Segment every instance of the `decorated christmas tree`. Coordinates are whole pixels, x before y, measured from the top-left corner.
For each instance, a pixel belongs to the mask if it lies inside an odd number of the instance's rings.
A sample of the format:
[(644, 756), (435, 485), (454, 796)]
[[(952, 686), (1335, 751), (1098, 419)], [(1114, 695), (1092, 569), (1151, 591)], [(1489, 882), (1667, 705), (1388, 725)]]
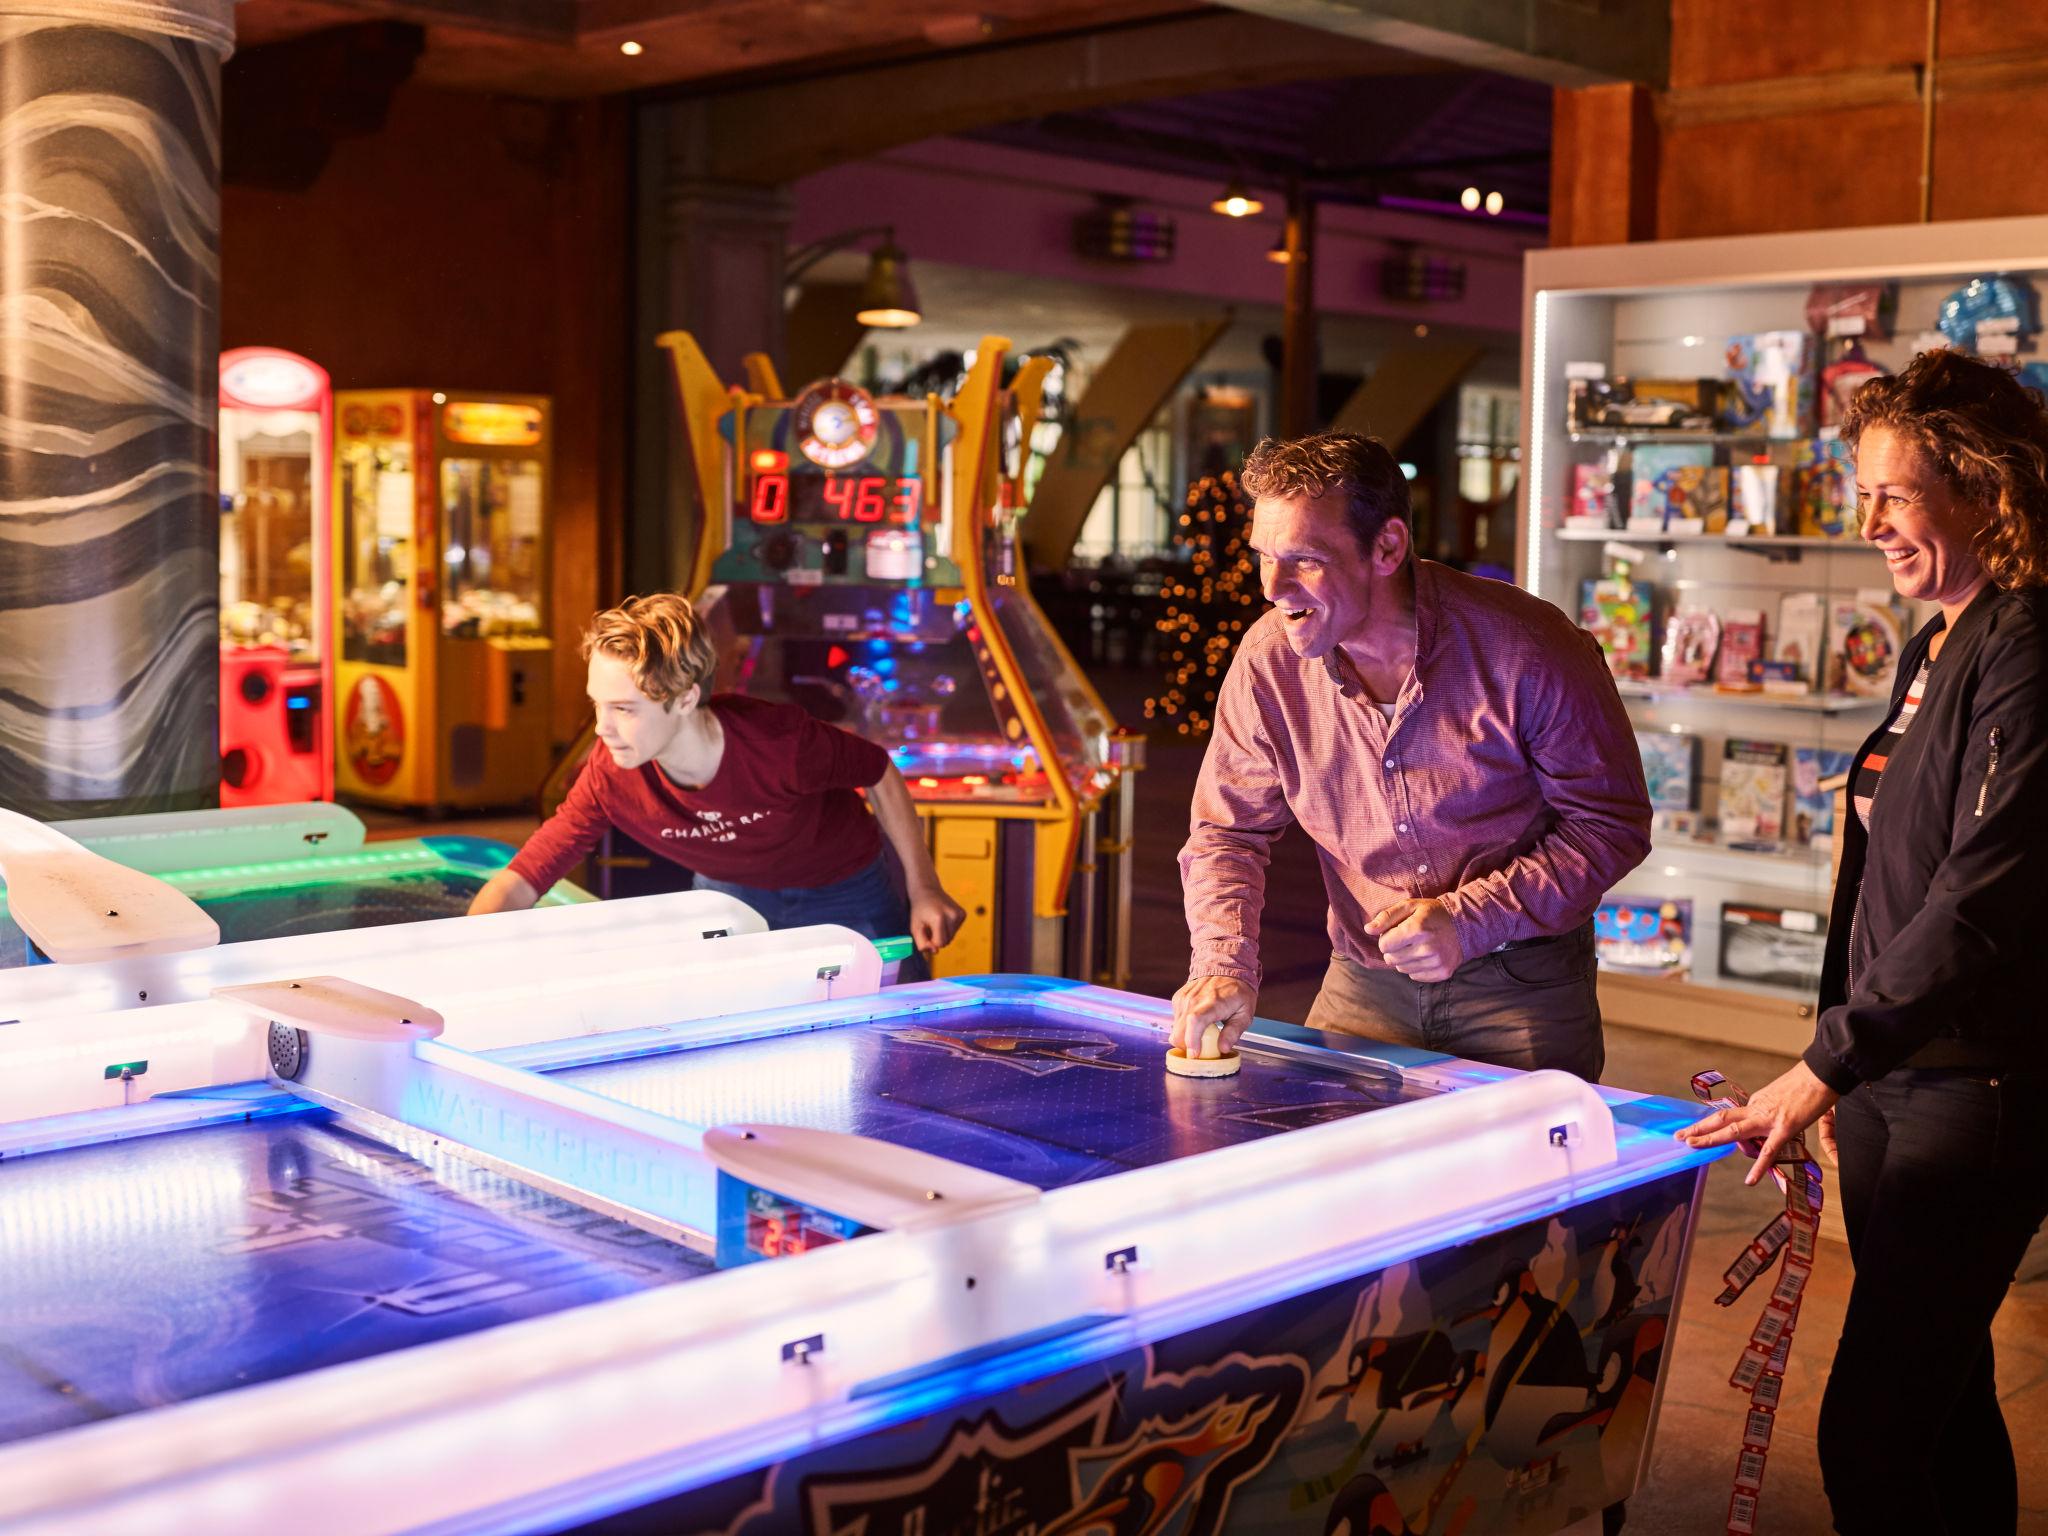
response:
[(1173, 531), (1174, 543), (1190, 552), (1185, 572), (1168, 575), (1162, 595), (1166, 609), (1157, 624), (1166, 673), (1164, 690), (1144, 702), (1145, 718), (1174, 722), (1177, 734), (1194, 737), (1207, 732), (1213, 720), (1217, 695), (1236, 646), (1263, 605), (1256, 559), (1249, 546), (1251, 506), (1231, 472), (1193, 482)]

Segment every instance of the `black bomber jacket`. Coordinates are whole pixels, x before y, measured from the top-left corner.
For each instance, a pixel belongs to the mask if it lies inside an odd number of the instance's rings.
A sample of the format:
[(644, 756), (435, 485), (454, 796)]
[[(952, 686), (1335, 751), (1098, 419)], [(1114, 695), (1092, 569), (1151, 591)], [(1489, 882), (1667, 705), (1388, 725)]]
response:
[[(1966, 607), (1932, 667), (1920, 707), (1880, 778), (1867, 832), (1852, 807), (1836, 831), (1845, 841), (1828, 930), (1815, 1036), (1802, 1059), (1829, 1087), (1843, 1093), (1902, 1066), (1955, 1066), (1998, 1073), (2048, 1064), (2048, 645), (2048, 590), (1986, 590)], [(1894, 688), (1893, 714), (1945, 622), (1938, 615), (1906, 646)], [(1851, 761), (1859, 765), (1885, 729), (1882, 723)]]

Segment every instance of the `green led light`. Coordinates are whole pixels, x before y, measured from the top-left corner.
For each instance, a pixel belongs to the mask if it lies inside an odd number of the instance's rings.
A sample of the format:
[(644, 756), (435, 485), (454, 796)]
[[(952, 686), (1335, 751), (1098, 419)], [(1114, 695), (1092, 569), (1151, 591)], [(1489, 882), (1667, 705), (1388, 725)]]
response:
[(145, 1059), (131, 1062), (110, 1064), (104, 1067), (103, 1080), (111, 1080), (143, 1076), (147, 1071), (149, 1062)]
[(875, 946), (883, 963), (905, 960), (914, 952), (913, 940), (907, 936), (900, 936), (874, 940)]

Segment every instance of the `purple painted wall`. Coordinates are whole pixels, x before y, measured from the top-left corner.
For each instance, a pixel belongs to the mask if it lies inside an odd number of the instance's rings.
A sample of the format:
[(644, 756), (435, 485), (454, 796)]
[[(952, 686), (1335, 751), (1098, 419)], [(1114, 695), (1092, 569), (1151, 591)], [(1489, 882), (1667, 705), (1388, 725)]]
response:
[[(1265, 212), (1239, 221), (1215, 214), (1207, 207), (1219, 184), (961, 140), (934, 140), (803, 179), (796, 184), (792, 246), (867, 224), (890, 223), (914, 259), (1041, 277), (1120, 285), (1236, 304), (1279, 305), (1285, 268), (1265, 258), (1282, 226), (1279, 193), (1256, 188), (1268, 203)], [(1449, 325), (1513, 336), (1520, 327), (1522, 252), (1543, 245), (1540, 233), (1523, 226), (1326, 205), (1318, 213), (1316, 302), (1321, 312)], [(1085, 258), (1073, 250), (1073, 219), (1093, 206), (1095, 193), (1116, 193), (1175, 216), (1178, 226), (1175, 259), (1165, 264), (1128, 265)], [(1462, 260), (1467, 267), (1465, 297), (1454, 303), (1407, 304), (1386, 299), (1379, 292), (1378, 263), (1402, 241), (1413, 241), (1428, 255)]]

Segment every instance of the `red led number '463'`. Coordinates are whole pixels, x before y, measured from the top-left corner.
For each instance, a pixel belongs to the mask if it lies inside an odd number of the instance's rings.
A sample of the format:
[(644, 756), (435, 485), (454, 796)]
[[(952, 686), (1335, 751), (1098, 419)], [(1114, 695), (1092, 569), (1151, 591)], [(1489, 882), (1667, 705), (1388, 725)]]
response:
[(865, 476), (861, 477), (805, 476), (794, 486), (788, 475), (772, 473), (756, 476), (749, 516), (757, 524), (780, 524), (791, 520), (793, 495), (797, 500), (796, 519), (804, 522), (814, 515), (821, 520), (867, 524), (889, 523), (905, 527), (917, 524), (922, 504), (922, 481), (914, 477)]

